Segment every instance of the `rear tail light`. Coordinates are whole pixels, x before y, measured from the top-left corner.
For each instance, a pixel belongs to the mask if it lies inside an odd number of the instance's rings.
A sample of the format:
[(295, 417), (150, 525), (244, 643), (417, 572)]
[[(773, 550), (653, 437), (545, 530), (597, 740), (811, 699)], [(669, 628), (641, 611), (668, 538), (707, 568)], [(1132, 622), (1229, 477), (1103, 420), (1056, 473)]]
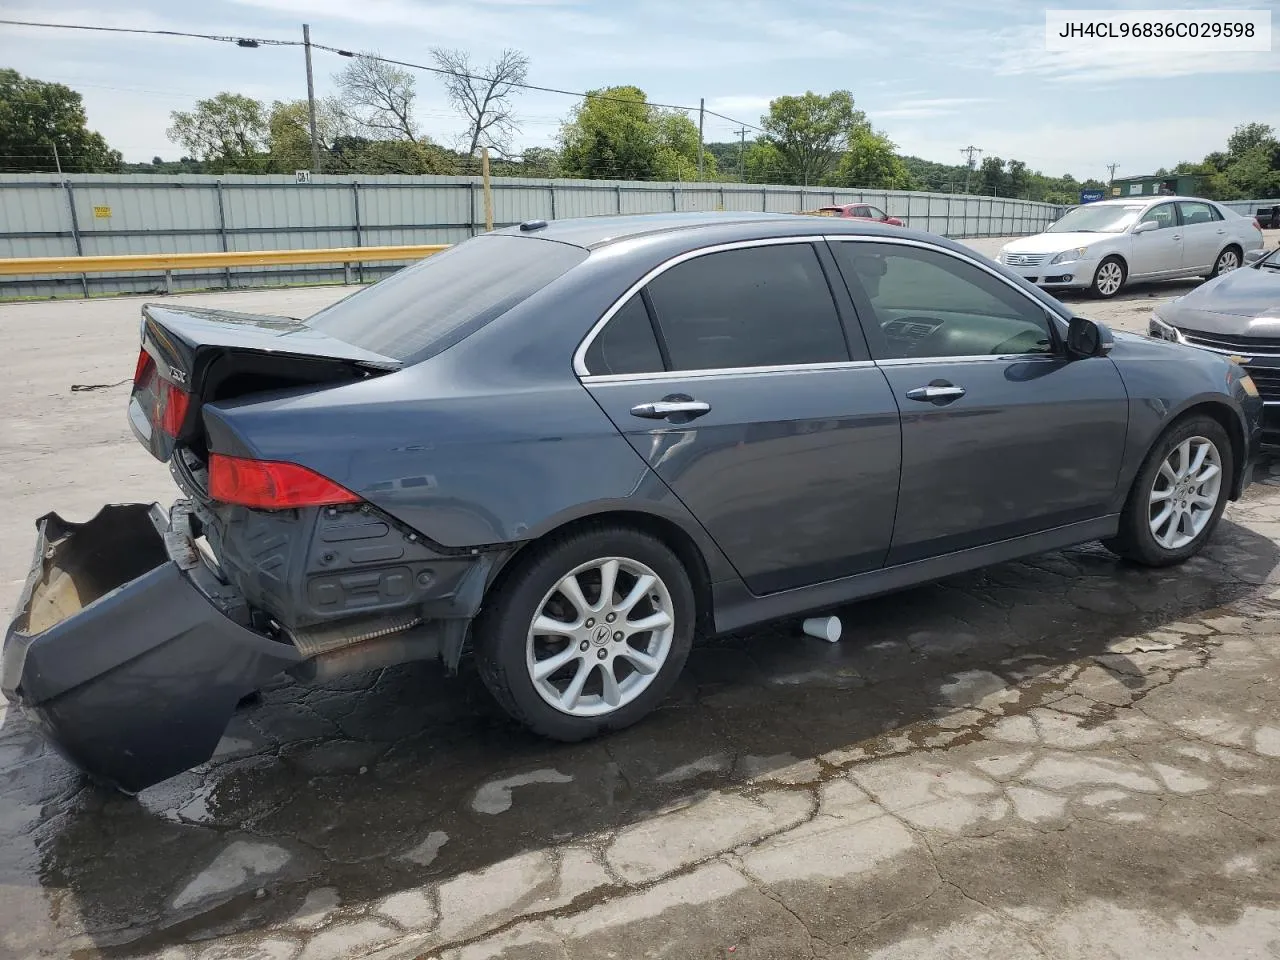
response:
[(286, 462), (253, 460), (214, 453), (210, 455), (208, 470), (209, 495), (216, 501), (267, 510), (333, 505), (359, 502), (360, 498), (351, 491), (303, 466)]
[(153, 362), (151, 356), (145, 349), (141, 349), (137, 360), (133, 382), (135, 386), (141, 385), (153, 366)]
[(152, 395), (152, 407), (149, 413), (150, 422), (173, 439), (178, 436), (186, 419), (190, 404), (190, 395), (168, 380), (160, 376), (153, 358), (144, 348), (140, 353), (135, 367), (134, 382), (135, 395), (141, 390)]

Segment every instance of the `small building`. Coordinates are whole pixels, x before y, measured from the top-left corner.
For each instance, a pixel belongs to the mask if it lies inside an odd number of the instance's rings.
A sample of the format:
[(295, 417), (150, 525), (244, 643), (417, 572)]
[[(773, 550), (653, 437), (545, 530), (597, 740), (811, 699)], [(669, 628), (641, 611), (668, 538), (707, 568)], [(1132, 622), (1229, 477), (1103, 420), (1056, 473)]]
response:
[(1152, 175), (1116, 178), (1112, 181), (1109, 192), (1112, 199), (1133, 196), (1154, 196), (1163, 194), (1168, 195), (1195, 196), (1199, 194), (1201, 177), (1193, 174), (1170, 174), (1166, 176)]

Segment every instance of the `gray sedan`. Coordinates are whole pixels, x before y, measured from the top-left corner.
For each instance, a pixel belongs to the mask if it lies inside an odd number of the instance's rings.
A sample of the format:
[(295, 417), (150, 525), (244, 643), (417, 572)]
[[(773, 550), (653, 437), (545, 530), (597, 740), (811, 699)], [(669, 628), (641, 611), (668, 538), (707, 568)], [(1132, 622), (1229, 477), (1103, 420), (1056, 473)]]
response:
[(1101, 538), (1117, 555), (1148, 566), (1177, 565), (1204, 547), (1229, 500), (1242, 496), (1258, 444), (1261, 407), (1253, 381), (1225, 356), (1109, 330), (1077, 315), (1017, 275), (944, 238), (855, 220), (750, 214), (679, 214), (541, 222), (471, 239), (302, 320), (147, 305), (128, 418), (140, 442), (170, 468), (185, 497), (172, 506), (115, 504), (81, 525), (50, 514), (39, 521), (34, 566), (4, 649), (2, 687), (81, 768), (132, 792), (208, 759), (238, 701), (282, 670), (309, 681), (412, 659), (438, 659), (451, 671), (470, 650), (487, 686), (510, 715), (545, 736), (573, 741), (634, 723), (664, 700), (682, 670), (694, 638), (824, 609), (997, 562)]
[(1264, 400), (1264, 441), (1269, 446), (1280, 445), (1280, 248), (1271, 251), (1247, 254), (1245, 268), (1211, 280), (1187, 294), (1155, 308), (1149, 323), (1151, 336), (1195, 346), (1236, 358), (1249, 371)]

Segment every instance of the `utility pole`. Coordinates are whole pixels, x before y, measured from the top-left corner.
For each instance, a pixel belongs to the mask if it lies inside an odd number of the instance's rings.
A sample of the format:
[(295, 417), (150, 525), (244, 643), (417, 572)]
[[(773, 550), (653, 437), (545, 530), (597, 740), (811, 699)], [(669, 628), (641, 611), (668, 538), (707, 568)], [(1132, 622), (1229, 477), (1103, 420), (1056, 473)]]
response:
[(1114, 179), (1114, 170), (1118, 167), (1118, 163), (1112, 163), (1107, 165), (1109, 172), (1109, 177), (1108, 184), (1109, 186), (1113, 183)]
[(966, 195), (969, 191), (970, 177), (975, 167), (974, 154), (982, 155), (982, 150), (972, 145), (965, 147), (959, 151), (967, 155), (967, 168), (964, 192)]
[(745, 126), (736, 131), (740, 137), (739, 173), (739, 177), (741, 181), (745, 182), (745, 137), (748, 129)]
[(62, 176), (62, 170), (59, 156), (56, 144), (54, 141), (51, 145), (56, 168), (58, 175)]
[(319, 142), (317, 136), (316, 113), (310, 35), (308, 24), (303, 24), (303, 37), (305, 53), (310, 134), (312, 165), (312, 170), (319, 173), (320, 167)]
[(700, 98), (699, 117), (698, 129), (699, 133), (698, 156), (698, 179), (700, 183), (703, 179), (704, 165), (703, 133), (704, 129), (705, 107), (705, 98)]

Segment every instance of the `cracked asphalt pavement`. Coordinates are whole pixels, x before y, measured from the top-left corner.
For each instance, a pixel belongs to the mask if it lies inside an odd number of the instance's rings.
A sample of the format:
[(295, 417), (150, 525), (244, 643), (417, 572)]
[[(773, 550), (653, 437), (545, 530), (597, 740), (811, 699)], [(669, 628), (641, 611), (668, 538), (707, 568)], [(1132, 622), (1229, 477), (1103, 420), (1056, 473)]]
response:
[[(87, 785), (15, 711), (0, 707), (0, 957), (201, 960), (703, 958), (963, 958), (1280, 957), (1280, 463), (1228, 515), (1204, 555), (1173, 571), (1125, 567), (1096, 545), (1039, 556), (846, 608), (840, 644), (805, 638), (794, 623), (698, 644), (669, 703), (638, 726), (600, 741), (564, 746), (533, 738), (503, 717), (469, 668), (453, 680), (422, 663), (308, 687), (279, 682), (237, 713), (212, 762), (130, 799)], [(134, 364), (138, 300), (0, 306), (11, 361), (0, 391), (0, 603), (12, 607), (29, 563), (34, 517), (53, 508), (83, 520), (105, 501), (173, 498), (167, 474), (128, 434), (120, 375)], [(336, 287), (185, 297), (251, 311), (306, 312), (344, 293)], [(1143, 329), (1150, 306), (1189, 287), (1162, 285), (1076, 309), (1122, 328)]]

